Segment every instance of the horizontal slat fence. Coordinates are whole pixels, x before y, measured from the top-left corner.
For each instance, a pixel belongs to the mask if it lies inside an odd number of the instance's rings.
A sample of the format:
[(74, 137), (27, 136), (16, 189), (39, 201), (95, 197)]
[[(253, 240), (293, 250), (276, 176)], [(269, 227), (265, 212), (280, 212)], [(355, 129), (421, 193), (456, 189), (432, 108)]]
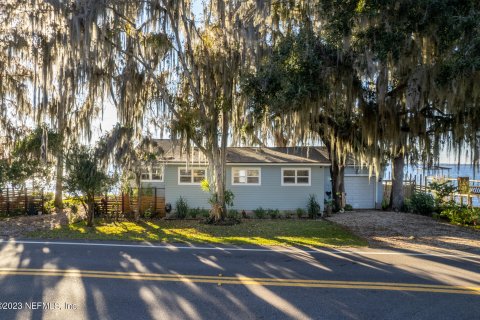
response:
[[(122, 216), (127, 217), (133, 216), (136, 211), (140, 208), (140, 215), (144, 215), (149, 212), (150, 216), (165, 217), (165, 193), (163, 188), (143, 188), (139, 190), (135, 189), (128, 192), (117, 194), (111, 194), (95, 197), (96, 215), (106, 215), (112, 217), (118, 217)], [(27, 214), (34, 215), (45, 211), (45, 198), (43, 190), (34, 190), (25, 188), (19, 189), (9, 187), (0, 190), (0, 215), (7, 216), (22, 215)], [(140, 194), (140, 205), (138, 207), (139, 198)]]
[[(130, 192), (125, 192), (118, 195), (107, 195), (95, 197), (95, 201), (96, 207), (99, 213), (109, 216), (117, 216), (121, 214), (128, 217), (133, 215), (138, 209), (140, 207), (140, 215), (145, 215), (148, 211), (152, 216), (165, 217), (165, 205), (164, 188), (143, 188), (139, 190), (134, 189)], [(140, 194), (140, 206), (138, 204), (139, 196)]]
[(44, 195), (42, 191), (34, 190), (25, 188), (21, 189), (7, 187), (0, 190), (0, 215), (13, 216), (13, 215), (28, 214), (32, 215), (37, 214), (44, 211)]

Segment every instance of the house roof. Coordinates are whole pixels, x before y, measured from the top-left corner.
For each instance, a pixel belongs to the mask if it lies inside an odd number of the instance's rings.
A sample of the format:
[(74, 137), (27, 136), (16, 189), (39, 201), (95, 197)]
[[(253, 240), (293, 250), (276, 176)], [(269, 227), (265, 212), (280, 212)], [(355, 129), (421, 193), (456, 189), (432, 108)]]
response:
[[(228, 147), (226, 157), (227, 163), (237, 163), (245, 164), (249, 163), (256, 164), (264, 163), (269, 164), (280, 164), (284, 163), (301, 164), (319, 164), (330, 165), (327, 149), (324, 147)], [(164, 150), (163, 160), (167, 162), (187, 162), (187, 153), (181, 150), (180, 146), (175, 144), (172, 140), (161, 139), (163, 140), (157, 140), (158, 145)], [(195, 147), (190, 155), (190, 161), (195, 162), (206, 162), (205, 156)]]

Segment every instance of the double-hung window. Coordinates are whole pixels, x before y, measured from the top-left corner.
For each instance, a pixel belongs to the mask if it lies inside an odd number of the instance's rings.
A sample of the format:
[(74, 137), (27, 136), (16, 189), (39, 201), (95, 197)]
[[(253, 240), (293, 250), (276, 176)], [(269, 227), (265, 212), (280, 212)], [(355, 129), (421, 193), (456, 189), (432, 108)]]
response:
[(311, 172), (310, 168), (282, 168), (282, 180), (281, 182), (282, 186), (311, 186)]
[(158, 181), (163, 182), (163, 177), (164, 167), (161, 165), (157, 165), (155, 166), (148, 166), (142, 167), (141, 176), (141, 180), (144, 181)]
[(204, 168), (184, 168), (180, 167), (179, 170), (179, 175), (178, 184), (194, 184), (198, 185), (202, 182), (201, 181), (205, 179), (206, 175), (206, 169)]
[(232, 168), (232, 185), (260, 185), (261, 183), (261, 169), (259, 168), (243, 168), (237, 167), (239, 168)]

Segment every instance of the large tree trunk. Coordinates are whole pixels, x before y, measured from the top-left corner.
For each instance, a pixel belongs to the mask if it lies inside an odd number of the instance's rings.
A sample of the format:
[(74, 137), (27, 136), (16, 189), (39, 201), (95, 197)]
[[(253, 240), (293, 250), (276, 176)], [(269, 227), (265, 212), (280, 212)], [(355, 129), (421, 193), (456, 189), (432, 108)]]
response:
[(345, 169), (345, 164), (339, 161), (331, 142), (328, 137), (323, 137), (323, 141), (328, 151), (331, 163), (330, 172), (331, 176), (332, 192), (332, 196), (334, 207), (333, 209), (336, 211), (343, 209), (343, 204), (342, 197), (345, 193), (344, 175)]
[(59, 137), (59, 141), (60, 147), (57, 155), (56, 172), (56, 180), (55, 193), (54, 204), (56, 208), (63, 208), (63, 186), (64, 164), (64, 133), (65, 121), (64, 110), (62, 106), (59, 105), (57, 115), (57, 133)]
[(404, 201), (404, 191), (403, 187), (404, 171), (405, 160), (403, 154), (400, 154), (395, 157), (392, 162), (392, 184), (390, 200), (390, 208), (395, 211), (400, 211), (403, 205)]
[(220, 145), (219, 145), (217, 136), (213, 135), (213, 140), (210, 145), (211, 152), (207, 156), (209, 162), (209, 166), (213, 180), (213, 190), (215, 198), (215, 203), (212, 204), (211, 217), (212, 222), (224, 221), (227, 215), (227, 210), (225, 198), (226, 184), (226, 153), (228, 137), (228, 128), (229, 124), (227, 115), (224, 110), (222, 117), (222, 131)]
[(64, 163), (63, 165), (64, 159), (64, 152), (62, 147), (57, 155), (56, 173), (56, 177), (55, 194), (54, 204), (56, 208), (62, 208), (63, 206), (63, 179)]
[(94, 211), (95, 207), (94, 198), (93, 196), (87, 196), (87, 213), (86, 211), (87, 217), (87, 227), (93, 227), (94, 225)]
[(210, 216), (212, 222), (218, 222), (224, 220), (226, 217), (225, 189), (225, 164), (221, 162), (220, 149), (217, 149), (213, 154), (208, 157), (209, 167), (211, 174), (212, 179), (211, 186), (214, 190), (210, 190), (214, 193), (214, 203), (212, 203), (211, 215)]
[(344, 176), (345, 166), (338, 161), (336, 157), (332, 158), (332, 164), (330, 169), (331, 177), (332, 189), (332, 193), (334, 204), (334, 210), (337, 211), (344, 209), (344, 202), (341, 197), (345, 195), (345, 191)]

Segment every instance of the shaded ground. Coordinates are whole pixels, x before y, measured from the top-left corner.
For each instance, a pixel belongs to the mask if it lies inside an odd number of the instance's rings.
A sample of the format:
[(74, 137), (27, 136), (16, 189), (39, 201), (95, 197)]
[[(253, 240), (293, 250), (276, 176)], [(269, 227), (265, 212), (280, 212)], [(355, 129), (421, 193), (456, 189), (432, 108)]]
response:
[(347, 228), (359, 236), (365, 238), (371, 247), (389, 247), (396, 248), (434, 250), (440, 248), (445, 249), (468, 250), (480, 249), (480, 230), (465, 227), (457, 226), (428, 217), (414, 214), (379, 211), (371, 211), (354, 211), (335, 214), (327, 219), (343, 226)]

